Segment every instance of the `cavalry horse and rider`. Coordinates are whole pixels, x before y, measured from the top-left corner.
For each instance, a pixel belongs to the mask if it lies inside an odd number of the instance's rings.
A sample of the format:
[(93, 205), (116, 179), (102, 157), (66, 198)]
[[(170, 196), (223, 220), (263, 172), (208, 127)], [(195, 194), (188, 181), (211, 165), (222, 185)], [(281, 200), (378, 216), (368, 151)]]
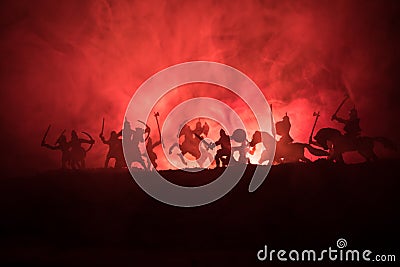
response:
[[(327, 157), (328, 160), (340, 163), (344, 162), (343, 157), (343, 153), (352, 151), (356, 151), (368, 161), (375, 161), (378, 159), (373, 149), (375, 141), (381, 143), (386, 149), (396, 150), (395, 144), (387, 138), (381, 137), (375, 137), (361, 136), (360, 120), (357, 111), (354, 106), (350, 111), (347, 119), (336, 116), (344, 104), (350, 98), (346, 96), (330, 119), (344, 124), (344, 135), (339, 130), (332, 128), (321, 128), (313, 138), (313, 135), (320, 113), (314, 112), (315, 119), (311, 134), (309, 139), (309, 143), (295, 143), (289, 133), (291, 128), (290, 119), (286, 113), (282, 120), (276, 123), (276, 134), (281, 136), (276, 145), (276, 149), (274, 159), (274, 163), (300, 162), (312, 162), (303, 153), (306, 148), (312, 155), (320, 157)], [(250, 153), (254, 153), (256, 143), (262, 143), (266, 149), (261, 156), (259, 163), (261, 164), (267, 160), (267, 151), (271, 141), (274, 141), (272, 136), (264, 132), (256, 131), (253, 135), (252, 139), (249, 144), (251, 148)]]
[[(272, 157), (272, 148), (276, 145), (273, 161), (267, 163), (311, 162), (305, 155), (305, 150), (308, 150), (310, 154), (319, 157), (325, 157), (329, 160), (340, 163), (344, 163), (343, 152), (356, 151), (368, 161), (377, 161), (377, 156), (374, 152), (374, 143), (378, 142), (388, 149), (396, 150), (395, 144), (387, 138), (381, 137), (370, 137), (361, 135), (360, 120), (355, 106), (350, 110), (348, 118), (339, 118), (338, 113), (349, 97), (346, 96), (330, 119), (344, 125), (344, 133), (334, 128), (322, 128), (313, 136), (320, 113), (314, 112), (315, 119), (308, 143), (295, 142), (290, 134), (291, 126), (290, 118), (287, 114), (275, 124), (276, 134), (279, 138), (278, 142), (269, 132), (254, 131), (251, 141), (246, 140), (246, 132), (242, 129), (236, 129), (230, 137), (222, 128), (219, 133), (220, 137), (215, 143), (206, 141), (210, 128), (207, 122), (201, 123), (200, 118), (193, 130), (186, 122), (181, 128), (177, 136), (180, 141), (172, 145), (168, 150), (171, 155), (176, 147), (179, 151), (177, 155), (183, 164), (187, 165), (185, 155), (190, 154), (201, 168), (209, 161), (207, 166), (215, 161), (216, 167), (226, 167), (233, 164), (248, 164), (250, 161), (248, 155), (254, 155), (257, 144), (261, 143), (264, 148), (257, 163), (262, 164)], [(111, 131), (109, 139), (104, 138), (104, 119), (99, 137), (103, 143), (109, 146), (103, 167), (108, 168), (110, 159), (115, 159), (115, 168), (131, 167), (135, 163), (139, 164), (142, 169), (149, 170), (157, 168), (157, 155), (153, 149), (162, 144), (161, 133), (158, 119), (159, 113), (154, 114), (158, 128), (159, 140), (155, 141), (150, 137), (151, 128), (144, 122), (139, 120), (145, 127), (145, 129), (139, 127), (132, 129), (129, 121), (125, 119), (123, 131)], [(61, 168), (84, 169), (86, 153), (91, 149), (95, 141), (87, 132), (81, 132), (90, 139), (80, 138), (74, 129), (71, 133), (71, 138), (68, 142), (64, 129), (53, 145), (47, 144), (46, 139), (51, 126), (49, 125), (42, 140), (41, 146), (54, 150), (62, 151), (61, 160)], [(219, 146), (215, 158), (210, 151)], [(240, 146), (232, 146), (230, 141), (235, 141)], [(81, 144), (90, 144), (86, 150)], [(238, 154), (237, 160), (233, 155)], [(123, 146), (126, 150), (124, 155)], [(141, 152), (145, 149), (147, 153)]]
[[(306, 148), (312, 155), (319, 156), (328, 156), (328, 152), (314, 147), (310, 144), (294, 142), (294, 139), (290, 135), (291, 124), (289, 116), (286, 113), (282, 120), (275, 124), (276, 134), (280, 136), (280, 138), (276, 143), (276, 148), (273, 162), (279, 164), (279, 163), (298, 162), (311, 162), (311, 160), (306, 157), (304, 153)], [(254, 155), (255, 147), (258, 143), (262, 143), (265, 149), (261, 155), (259, 160), (259, 164), (263, 163), (269, 158), (268, 156), (270, 152), (269, 150), (275, 140), (269, 133), (257, 131), (253, 135), (251, 140), (249, 144), (251, 148), (250, 153)]]
[[(151, 129), (144, 121), (138, 120), (138, 122), (144, 125), (145, 129), (138, 127), (131, 129), (130, 123), (126, 118), (124, 124), (124, 128), (122, 132), (123, 138), (123, 145), (125, 149), (125, 157), (127, 164), (128, 168), (131, 168), (133, 163), (138, 163), (142, 169), (149, 170), (156, 169), (158, 165), (156, 161), (157, 159), (157, 154), (153, 151), (156, 147), (162, 144), (161, 136), (161, 132), (158, 119), (159, 113), (154, 113), (158, 128), (159, 140), (155, 141), (150, 137)], [(140, 147), (143, 146), (146, 151), (142, 152)]]
[(376, 161), (378, 158), (374, 151), (374, 143), (377, 142), (381, 143), (386, 148), (392, 150), (397, 150), (396, 145), (390, 140), (384, 137), (370, 137), (361, 135), (360, 120), (356, 108), (354, 107), (350, 110), (348, 118), (346, 119), (338, 117), (337, 114), (349, 97), (346, 96), (339, 106), (334, 114), (332, 115), (331, 120), (335, 120), (344, 125), (344, 135), (339, 130), (332, 128), (323, 128), (318, 131), (314, 137), (314, 142), (311, 134), (309, 142), (322, 148), (329, 151), (328, 159), (340, 163), (344, 163), (343, 153), (352, 151), (356, 151), (368, 161)]
[(184, 165), (187, 165), (187, 161), (185, 159), (185, 155), (189, 154), (194, 157), (199, 167), (203, 167), (207, 159), (211, 162), (215, 159), (210, 152), (209, 154), (209, 150), (214, 148), (214, 144), (209, 144), (205, 139), (209, 132), (209, 126), (206, 121), (202, 126), (200, 119), (196, 124), (195, 129), (191, 129), (187, 123), (182, 126), (179, 132), (177, 137), (179, 138), (183, 137), (183, 141), (174, 143), (169, 149), (169, 154), (172, 154), (175, 148), (179, 148), (179, 152), (176, 154)]

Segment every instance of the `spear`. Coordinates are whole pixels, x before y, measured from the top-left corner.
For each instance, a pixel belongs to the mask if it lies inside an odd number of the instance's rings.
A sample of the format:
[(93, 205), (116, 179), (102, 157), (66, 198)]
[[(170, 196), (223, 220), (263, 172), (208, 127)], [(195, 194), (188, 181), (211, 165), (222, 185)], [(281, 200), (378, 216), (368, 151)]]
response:
[(44, 146), (46, 143), (46, 138), (50, 129), (51, 126), (50, 123), (42, 139), (41, 146)]
[(63, 136), (66, 131), (66, 129), (64, 129), (58, 138), (55, 143), (55, 145), (60, 142), (61, 137)]
[(155, 112), (154, 114), (156, 121), (158, 129), (160, 141), (161, 141), (163, 147), (165, 147), (163, 140), (162, 142), (161, 132), (158, 119), (159, 115), (159, 112)]
[(103, 116), (101, 131), (100, 136), (103, 136), (104, 130), (104, 126), (105, 120)]
[(318, 119), (320, 115), (320, 112), (315, 112), (314, 111), (313, 116), (316, 117), (314, 123), (309, 139), (309, 144), (313, 143), (312, 142), (312, 138), (316, 125)]
[(334, 119), (339, 111), (347, 100), (348, 100), (349, 96), (348, 94), (345, 94), (345, 97), (338, 107), (333, 115), (332, 114), (331, 120), (335, 120)]

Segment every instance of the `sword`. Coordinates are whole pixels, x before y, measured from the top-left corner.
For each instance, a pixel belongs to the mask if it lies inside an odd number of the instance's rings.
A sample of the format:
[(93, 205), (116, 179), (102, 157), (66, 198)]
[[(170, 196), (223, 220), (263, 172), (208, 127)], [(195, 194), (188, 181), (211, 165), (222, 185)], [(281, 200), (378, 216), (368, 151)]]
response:
[(199, 135), (195, 133), (194, 134), (199, 140), (203, 142), (207, 145), (208, 149), (213, 150), (214, 148), (215, 147), (213, 143), (208, 143), (208, 142), (204, 140), (204, 138)]
[(41, 146), (44, 146), (46, 143), (46, 138), (50, 129), (51, 125), (50, 123), (42, 139)]
[(347, 100), (349, 99), (349, 96), (346, 92), (345, 97), (338, 107), (333, 115), (332, 114), (331, 120), (335, 120), (334, 119), (339, 111)]

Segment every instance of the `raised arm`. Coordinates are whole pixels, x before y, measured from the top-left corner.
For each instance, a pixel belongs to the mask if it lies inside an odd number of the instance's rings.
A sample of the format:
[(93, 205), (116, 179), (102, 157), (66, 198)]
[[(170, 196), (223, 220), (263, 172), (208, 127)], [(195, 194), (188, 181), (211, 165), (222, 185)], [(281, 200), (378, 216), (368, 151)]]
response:
[(45, 143), (43, 143), (42, 146), (52, 150), (57, 150), (61, 149), (60, 145), (53, 146), (49, 144)]
[(347, 121), (348, 120), (335, 116), (337, 115), (333, 115), (332, 118), (332, 120), (335, 120), (341, 123), (345, 124)]
[(104, 144), (109, 144), (109, 140), (106, 140), (102, 134), (99, 135), (99, 136), (101, 140)]

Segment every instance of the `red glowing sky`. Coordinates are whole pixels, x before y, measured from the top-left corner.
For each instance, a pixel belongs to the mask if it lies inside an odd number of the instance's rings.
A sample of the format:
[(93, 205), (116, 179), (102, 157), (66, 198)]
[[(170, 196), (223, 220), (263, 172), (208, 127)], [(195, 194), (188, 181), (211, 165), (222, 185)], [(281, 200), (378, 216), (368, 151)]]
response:
[[(306, 142), (313, 123), (312, 111), (320, 111), (322, 115), (317, 128), (329, 126), (340, 127), (329, 119), (347, 90), (352, 99), (343, 109), (340, 115), (344, 116), (352, 105), (357, 105), (364, 134), (371, 136), (383, 135), (395, 140), (399, 139), (398, 114), (399, 55), (398, 48), (399, 8), (395, 1), (136, 1), (69, 1), (2, 1), (0, 21), (1, 89), (1, 119), (4, 155), (2, 161), (4, 166), (26, 170), (50, 169), (59, 167), (59, 153), (40, 148), (40, 141), (48, 123), (53, 124), (48, 140), (54, 140), (62, 129), (86, 130), (97, 137), (102, 117), (106, 117), (106, 132), (120, 128), (126, 107), (135, 90), (149, 77), (162, 69), (175, 64), (193, 60), (217, 61), (232, 66), (245, 73), (261, 88), (268, 101), (273, 104), (275, 120), (279, 120), (288, 111), (293, 127), (292, 135), (297, 141)], [(88, 156), (88, 167), (101, 167), (106, 147), (97, 143)], [(232, 102), (223, 92), (212, 92), (210, 96)], [(192, 92), (180, 92), (182, 100), (192, 96)]]

